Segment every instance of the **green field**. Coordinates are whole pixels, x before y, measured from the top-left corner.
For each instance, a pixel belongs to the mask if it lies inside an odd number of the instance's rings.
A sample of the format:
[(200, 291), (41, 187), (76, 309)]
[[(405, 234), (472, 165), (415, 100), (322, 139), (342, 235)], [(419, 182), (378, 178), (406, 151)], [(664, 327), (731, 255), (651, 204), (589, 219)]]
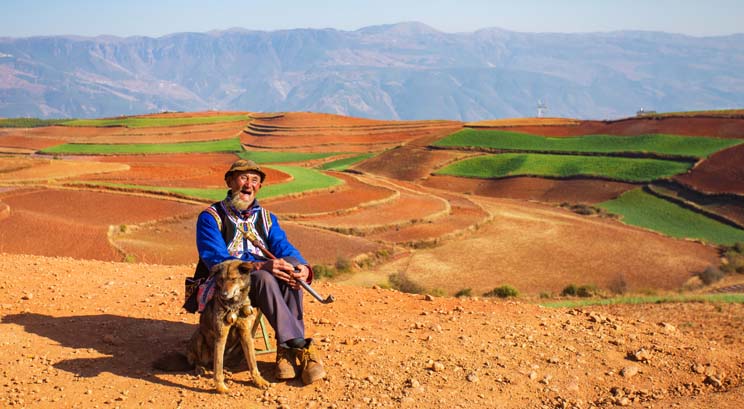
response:
[(362, 161), (370, 158), (374, 156), (374, 153), (368, 153), (359, 155), (347, 158), (336, 160), (331, 162), (325, 163), (318, 168), (324, 170), (329, 170), (342, 171), (347, 169), (352, 165)]
[(233, 138), (224, 140), (193, 142), (172, 143), (154, 144), (84, 144), (72, 143), (59, 145), (43, 149), (39, 152), (49, 154), (79, 154), (102, 155), (129, 154), (154, 154), (177, 153), (197, 153), (220, 152), (240, 152), (242, 149), (239, 138)]
[(245, 159), (249, 159), (261, 164), (268, 163), (277, 163), (298, 162), (324, 158), (334, 156), (340, 154), (331, 152), (317, 153), (289, 152), (271, 151), (244, 151), (239, 156)]
[(642, 227), (657, 231), (673, 237), (699, 239), (714, 244), (732, 245), (737, 242), (744, 242), (744, 230), (738, 229), (705, 216), (666, 200), (659, 198), (640, 189), (636, 189), (628, 192), (615, 199), (598, 205), (612, 213), (621, 215), (624, 223)]
[(503, 154), (480, 156), (453, 163), (439, 170), (434, 174), (481, 178), (497, 178), (513, 176), (573, 177), (580, 176), (599, 177), (622, 181), (637, 182), (646, 182), (672, 176), (686, 171), (692, 164), (667, 160), (567, 155), (533, 154), (509, 153)]
[(60, 125), (70, 121), (70, 119), (49, 119), (27, 118), (4, 118), (0, 120), (0, 128), (29, 128), (42, 127), (56, 125)]
[(164, 127), (190, 125), (211, 124), (215, 123), (241, 121), (248, 121), (250, 118), (246, 115), (230, 115), (226, 116), (185, 117), (152, 118), (154, 117), (131, 117), (98, 119), (78, 119), (65, 121), (60, 125), (76, 127), (112, 127), (116, 126), (133, 128), (150, 127)]
[(663, 134), (650, 134), (630, 137), (606, 135), (592, 135), (562, 138), (554, 138), (522, 133), (494, 130), (484, 130), (464, 129), (435, 142), (433, 146), (448, 147), (475, 147), (493, 149), (544, 152), (607, 153), (616, 153), (650, 154), (690, 158), (702, 158), (723, 149), (739, 144), (744, 143), (744, 139), (729, 139), (702, 137), (693, 137)]
[[(324, 174), (316, 170), (292, 166), (273, 166), (271, 167), (289, 174), (294, 178), (290, 182), (272, 185), (266, 185), (259, 191), (258, 199), (264, 199), (284, 195), (300, 193), (312, 190), (328, 188), (342, 184), (342, 180)], [(224, 187), (218, 188), (191, 188), (155, 186), (112, 183), (83, 182), (75, 184), (103, 186), (118, 189), (129, 189), (150, 192), (164, 192), (173, 193), (189, 197), (217, 201), (224, 199), (228, 188)]]

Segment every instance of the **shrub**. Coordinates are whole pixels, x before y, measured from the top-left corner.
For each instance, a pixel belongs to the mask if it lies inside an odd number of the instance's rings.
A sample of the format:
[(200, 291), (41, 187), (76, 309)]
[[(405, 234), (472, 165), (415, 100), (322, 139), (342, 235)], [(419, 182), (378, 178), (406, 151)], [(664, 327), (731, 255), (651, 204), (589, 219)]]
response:
[(591, 297), (597, 293), (597, 288), (592, 285), (587, 285), (577, 286), (573, 284), (570, 284), (562, 290), (561, 295), (566, 296)]
[(576, 289), (576, 295), (583, 298), (590, 297), (594, 296), (597, 292), (597, 288), (595, 286), (591, 285), (582, 285)]
[(726, 263), (722, 263), (722, 267), (723, 271), (731, 273), (735, 272), (740, 273), (744, 273), (744, 243), (738, 242), (733, 246), (725, 249), (723, 255)]
[(425, 292), (424, 288), (410, 279), (405, 272), (398, 272), (388, 276), (388, 279), (392, 287), (397, 290), (406, 293), (421, 294)]
[(698, 274), (701, 280), (705, 285), (709, 285), (714, 283), (720, 280), (724, 277), (724, 273), (718, 268), (713, 266), (709, 266), (702, 272)]
[(484, 297), (496, 297), (503, 298), (514, 297), (518, 296), (518, 290), (510, 285), (504, 285), (495, 288), (488, 292), (484, 293)]
[(564, 288), (561, 293), (562, 296), (576, 296), (577, 290), (577, 286), (573, 284), (570, 284)]
[(546, 292), (542, 292), (539, 294), (539, 298), (542, 299), (547, 299), (552, 298), (552, 295), (550, 293)]
[(464, 288), (455, 293), (455, 297), (470, 297), (472, 294), (472, 289), (470, 288)]
[(342, 273), (349, 272), (351, 269), (352, 265), (351, 261), (347, 258), (346, 257), (338, 256), (335, 265), (337, 272)]
[(319, 265), (321, 264), (312, 266), (313, 274), (315, 278), (332, 278), (335, 276), (336, 272), (334, 268), (326, 265)]
[(447, 294), (443, 289), (439, 288), (435, 288), (430, 291), (429, 292), (430, 295), (438, 297), (442, 297), (447, 295)]

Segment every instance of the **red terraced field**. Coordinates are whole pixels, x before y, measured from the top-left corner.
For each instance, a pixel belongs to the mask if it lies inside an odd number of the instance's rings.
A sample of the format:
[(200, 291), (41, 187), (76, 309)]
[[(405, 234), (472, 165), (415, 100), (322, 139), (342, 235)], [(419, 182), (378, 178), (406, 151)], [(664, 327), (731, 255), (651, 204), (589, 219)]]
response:
[(29, 188), (0, 193), (0, 201), (10, 207), (10, 216), (0, 222), (0, 248), (10, 252), (25, 252), (30, 254), (111, 260), (122, 259), (109, 245), (107, 235), (110, 225), (118, 226), (122, 224), (143, 222), (190, 213), (201, 207), (172, 201), (127, 195), (99, 192)]
[(421, 183), (425, 186), (450, 191), (472, 194), (483, 196), (550, 202), (591, 203), (598, 203), (613, 199), (617, 197), (624, 192), (638, 187), (637, 185), (617, 182), (586, 179), (558, 180), (527, 177), (518, 177), (492, 180), (469, 178), (461, 178), (450, 176), (432, 176)]
[[(15, 128), (8, 128), (6, 129), (0, 129), (0, 148), (6, 148), (27, 149), (31, 151), (34, 151), (61, 144), (66, 143), (64, 139), (44, 138), (23, 135)], [(7, 132), (10, 130), (17, 131), (15, 132)]]
[(29, 157), (24, 155), (16, 157), (0, 157), (0, 182), (11, 183), (26, 183), (33, 182), (44, 183), (53, 180), (82, 177), (110, 172), (128, 171), (129, 166), (125, 164), (93, 161), (77, 158), (73, 160), (60, 160)]
[(187, 125), (168, 127), (130, 128), (121, 127), (115, 128), (118, 132), (75, 138), (74, 142), (81, 143), (109, 143), (114, 144), (137, 143), (166, 143), (189, 142), (206, 141), (228, 139), (241, 136), (243, 130), (248, 122), (247, 118), (245, 121), (238, 121), (212, 124), (192, 125)]
[[(224, 153), (212, 153), (208, 154), (181, 154), (103, 156), (95, 158), (103, 162), (120, 163), (128, 165), (131, 169), (123, 171), (89, 176), (76, 179), (81, 181), (147, 185), (152, 186), (181, 187), (208, 188), (224, 186), (224, 173), (237, 158), (234, 154)], [(263, 170), (267, 173), (266, 185), (285, 182), (291, 179), (290, 175), (274, 169), (267, 168)]]
[(290, 148), (302, 148), (335, 145), (343, 145), (346, 150), (360, 151), (363, 145), (374, 145), (366, 148), (380, 149), (434, 133), (440, 134), (444, 131), (449, 134), (462, 127), (462, 123), (455, 121), (385, 121), (348, 117), (328, 114), (306, 113), (287, 113), (273, 117), (259, 118), (251, 121), (241, 141), (248, 146), (271, 149)]
[(399, 198), (399, 193), (395, 190), (386, 187), (374, 185), (362, 180), (358, 177), (347, 174), (335, 172), (333, 176), (344, 181), (344, 185), (333, 188), (329, 191), (314, 192), (298, 197), (270, 199), (261, 202), (275, 213), (284, 217), (289, 217), (301, 215), (306, 215), (350, 212), (362, 207), (366, 207)]
[[(419, 139), (401, 147), (386, 151), (355, 166), (355, 169), (395, 179), (412, 181), (428, 177), (433, 170), (460, 159), (467, 157), (472, 154), (463, 151), (431, 150), (419, 145)], [(433, 138), (420, 138), (427, 143)], [(445, 136), (444, 134), (434, 139), (435, 140)]]
[[(367, 233), (434, 219), (445, 215), (450, 211), (449, 203), (445, 200), (429, 194), (424, 194), (404, 189), (400, 189), (400, 197), (396, 200), (373, 207), (361, 209), (348, 214), (311, 217), (297, 217), (303, 224), (348, 232)], [(395, 189), (395, 185), (388, 183), (383, 184)]]
[[(739, 195), (744, 195), (744, 145), (738, 145), (731, 148), (715, 153), (697, 165), (689, 172), (683, 175), (677, 176), (673, 179), (698, 191), (708, 193), (731, 193)], [(742, 131), (744, 134), (744, 127)]]
[(414, 224), (371, 234), (365, 237), (375, 240), (381, 240), (385, 242), (415, 246), (422, 244), (431, 244), (438, 243), (445, 239), (449, 239), (462, 234), (490, 220), (490, 214), (479, 206), (466, 198), (445, 194), (440, 195), (449, 201), (452, 211), (445, 217), (438, 218), (430, 222)]

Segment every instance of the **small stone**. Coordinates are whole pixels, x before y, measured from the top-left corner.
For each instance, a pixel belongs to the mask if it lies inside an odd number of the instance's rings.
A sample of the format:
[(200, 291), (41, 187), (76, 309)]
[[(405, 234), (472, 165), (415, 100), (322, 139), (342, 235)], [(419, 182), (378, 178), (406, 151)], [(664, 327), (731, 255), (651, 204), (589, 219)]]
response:
[(634, 365), (632, 365), (624, 368), (620, 371), (620, 375), (627, 378), (631, 378), (639, 373), (639, 367)]
[(478, 376), (474, 373), (470, 373), (466, 376), (466, 380), (470, 382), (478, 382), (479, 380)]
[(432, 295), (428, 294), (426, 294), (424, 298), (427, 301), (433, 301), (434, 299), (434, 297)]
[(721, 388), (723, 386), (722, 382), (717, 376), (713, 375), (707, 375), (705, 380), (704, 381), (705, 384), (711, 385), (717, 388)]
[(444, 371), (445, 367), (443, 363), (439, 362), (434, 362), (432, 365), (432, 370), (435, 372), (440, 372)]
[(628, 406), (632, 403), (631, 402), (627, 397), (623, 397), (619, 399), (618, 404), (621, 406)]
[(651, 355), (646, 349), (642, 348), (640, 348), (640, 349), (636, 351), (632, 351), (628, 353), (627, 357), (632, 360), (639, 362), (643, 362), (646, 363), (650, 361)]
[(534, 380), (536, 379), (538, 375), (537, 375), (536, 371), (531, 371), (528, 375), (528, 376), (530, 380)]
[(669, 323), (663, 322), (659, 323), (659, 324), (665, 332), (670, 333), (674, 332), (676, 331), (676, 327), (673, 325)]
[(691, 369), (694, 373), (701, 374), (705, 373), (705, 366), (701, 364), (694, 364)]
[(26, 293), (20, 298), (23, 300), (31, 300), (33, 298), (33, 294), (31, 293)]
[(410, 378), (406, 383), (407, 387), (415, 389), (416, 388), (420, 387), (420, 382), (414, 378)]

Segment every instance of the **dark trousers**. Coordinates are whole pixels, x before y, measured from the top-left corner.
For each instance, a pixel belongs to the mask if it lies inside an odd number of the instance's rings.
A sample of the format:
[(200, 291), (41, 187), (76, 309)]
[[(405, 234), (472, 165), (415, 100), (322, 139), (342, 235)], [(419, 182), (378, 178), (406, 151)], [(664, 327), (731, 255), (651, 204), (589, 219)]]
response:
[(277, 279), (269, 272), (263, 270), (251, 271), (251, 286), (250, 297), (253, 307), (259, 307), (275, 331), (277, 343), (282, 344), (292, 339), (299, 338), (304, 338), (304, 327), (302, 303), (303, 297), (302, 289), (295, 290), (284, 282)]

